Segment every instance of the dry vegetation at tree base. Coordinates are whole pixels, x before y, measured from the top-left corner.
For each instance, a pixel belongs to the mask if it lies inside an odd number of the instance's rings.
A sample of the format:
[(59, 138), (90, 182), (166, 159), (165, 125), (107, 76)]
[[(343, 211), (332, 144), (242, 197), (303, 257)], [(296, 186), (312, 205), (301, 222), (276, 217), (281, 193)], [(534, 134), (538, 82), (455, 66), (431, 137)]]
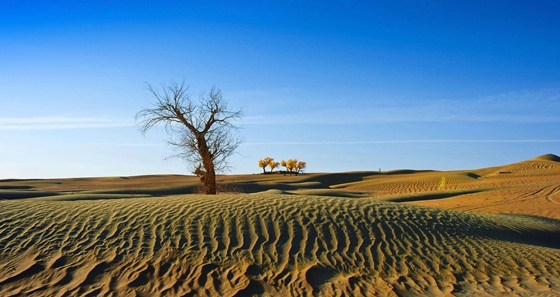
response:
[(526, 161), (498, 167), (452, 172), (400, 170), (385, 172), (366, 172), (290, 175), (230, 175), (217, 177), (223, 189), (234, 189), (239, 192), (210, 196), (189, 194), (196, 189), (198, 178), (178, 175), (38, 180), (0, 180), (0, 296), (378, 296), (559, 296), (560, 291), (560, 162), (552, 154)]

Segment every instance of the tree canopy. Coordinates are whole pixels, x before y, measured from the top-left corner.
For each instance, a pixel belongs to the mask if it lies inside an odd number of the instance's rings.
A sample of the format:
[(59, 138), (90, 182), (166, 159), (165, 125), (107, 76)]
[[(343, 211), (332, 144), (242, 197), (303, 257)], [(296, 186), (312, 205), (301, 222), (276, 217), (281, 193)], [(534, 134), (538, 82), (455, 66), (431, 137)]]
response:
[(298, 161), (297, 159), (289, 159), (288, 161), (282, 160), (279, 162), (275, 162), (273, 158), (267, 157), (258, 161), (258, 166), (263, 168), (263, 173), (267, 173), (265, 169), (268, 165), (271, 174), (275, 168), (282, 166), (286, 168), (286, 172), (291, 173), (302, 173), (306, 166), (306, 162), (302, 161)]
[(242, 141), (238, 134), (238, 128), (234, 122), (242, 117), (242, 110), (230, 110), (219, 88), (212, 87), (209, 93), (201, 92), (197, 101), (192, 100), (184, 81), (180, 83), (173, 81), (168, 84), (162, 84), (160, 88), (156, 88), (147, 83), (147, 88), (156, 99), (151, 108), (144, 108), (135, 115), (140, 129), (143, 134), (158, 124), (163, 124), (170, 138), (167, 142), (176, 150), (176, 154), (172, 156), (182, 158), (193, 165), (193, 173), (200, 177), (205, 194), (216, 194), (216, 171), (225, 171), (228, 167), (228, 159)]

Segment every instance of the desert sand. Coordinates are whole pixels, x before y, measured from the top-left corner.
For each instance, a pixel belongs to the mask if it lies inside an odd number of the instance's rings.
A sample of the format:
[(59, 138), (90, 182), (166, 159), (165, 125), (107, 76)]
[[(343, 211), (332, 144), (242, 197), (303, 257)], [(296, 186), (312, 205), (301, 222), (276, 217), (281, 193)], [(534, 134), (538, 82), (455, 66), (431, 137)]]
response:
[(211, 196), (192, 194), (197, 185), (197, 177), (173, 175), (35, 180), (0, 180), (0, 296), (541, 296), (560, 296), (560, 158), (554, 155), (545, 155), (526, 161), (497, 167), (457, 171), (406, 170), (288, 175), (274, 174), (225, 175), (218, 178), (224, 189), (235, 192)]

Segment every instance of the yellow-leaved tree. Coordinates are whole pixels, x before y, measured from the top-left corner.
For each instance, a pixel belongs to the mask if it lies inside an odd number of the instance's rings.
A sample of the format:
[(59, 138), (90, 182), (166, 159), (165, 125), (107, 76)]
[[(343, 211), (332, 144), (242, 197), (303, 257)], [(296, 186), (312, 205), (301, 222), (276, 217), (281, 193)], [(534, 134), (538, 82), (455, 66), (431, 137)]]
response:
[(287, 161), (282, 160), (280, 163), (281, 166), (285, 167), (287, 172), (288, 171), (291, 175), (291, 173), (302, 173), (306, 166), (306, 162), (302, 161), (298, 161), (298, 160), (294, 158), (295, 159), (290, 159)]
[(271, 159), (271, 161), (268, 165), (270, 169), (270, 173), (271, 172), (276, 168), (280, 166), (280, 163), (278, 162), (273, 161), (273, 159)]
[(286, 163), (286, 169), (291, 173), (295, 170), (298, 160), (296, 159), (289, 159)]
[(296, 165), (296, 170), (298, 173), (302, 173), (306, 166), (306, 162), (302, 161), (299, 161)]
[(263, 168), (263, 172), (265, 175), (266, 171), (267, 170), (265, 170), (268, 165), (269, 167), (271, 163), (274, 163), (273, 158), (267, 157), (266, 157), (263, 159), (258, 161), (258, 166), (262, 168)]

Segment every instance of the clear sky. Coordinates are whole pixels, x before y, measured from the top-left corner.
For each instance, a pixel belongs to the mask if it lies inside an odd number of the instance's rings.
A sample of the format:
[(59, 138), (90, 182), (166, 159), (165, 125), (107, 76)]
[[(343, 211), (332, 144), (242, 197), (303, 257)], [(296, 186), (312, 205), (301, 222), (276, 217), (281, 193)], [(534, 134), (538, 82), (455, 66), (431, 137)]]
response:
[(152, 130), (143, 136), (135, 125), (134, 115), (153, 100), (145, 85), (185, 79), (194, 97), (215, 85), (222, 90), (231, 107), (245, 109), (241, 133), (245, 141), (231, 161), (232, 173), (258, 173), (257, 160), (269, 156), (278, 160), (293, 158), (307, 161), (309, 172), (323, 172), (409, 168), (445, 170), (478, 168), (516, 162), (548, 153), (560, 154), (560, 1), (546, 1), (226, 1), (0, 1), (0, 178), (32, 178), (139, 175), (144, 174), (189, 174), (192, 170), (181, 160), (163, 160), (174, 152), (164, 144), (167, 138), (163, 130)]

